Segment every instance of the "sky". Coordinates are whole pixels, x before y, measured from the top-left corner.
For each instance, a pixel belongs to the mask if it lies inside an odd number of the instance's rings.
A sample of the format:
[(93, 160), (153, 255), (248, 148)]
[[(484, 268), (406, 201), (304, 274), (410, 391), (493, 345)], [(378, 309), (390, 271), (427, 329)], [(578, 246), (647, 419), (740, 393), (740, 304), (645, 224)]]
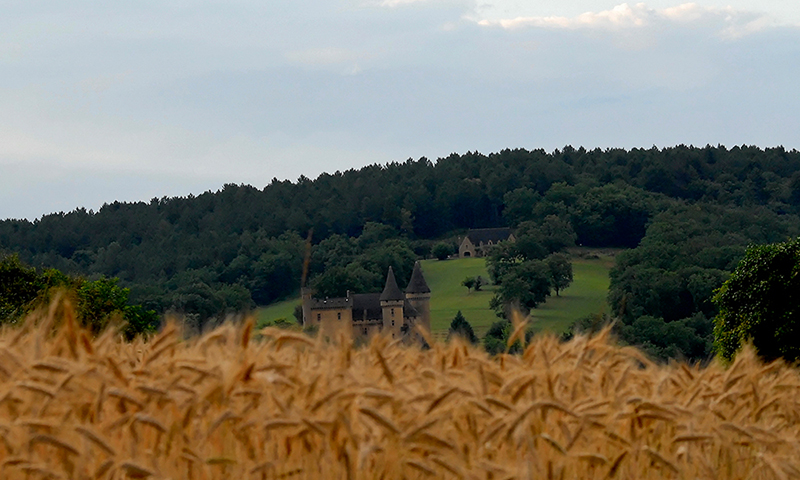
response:
[(710, 144), (800, 147), (800, 3), (795, 0), (710, 0), (693, 3), (665, 0), (643, 3), (585, 0), (145, 0), (135, 2), (78, 0), (0, 0), (0, 218), (36, 219), (46, 214), (83, 208), (94, 210), (114, 201), (149, 201), (152, 197), (195, 195), (235, 182), (263, 188), (274, 178), (290, 180), (374, 164), (476, 151), (491, 153), (505, 148), (554, 149), (565, 146), (641, 148)]

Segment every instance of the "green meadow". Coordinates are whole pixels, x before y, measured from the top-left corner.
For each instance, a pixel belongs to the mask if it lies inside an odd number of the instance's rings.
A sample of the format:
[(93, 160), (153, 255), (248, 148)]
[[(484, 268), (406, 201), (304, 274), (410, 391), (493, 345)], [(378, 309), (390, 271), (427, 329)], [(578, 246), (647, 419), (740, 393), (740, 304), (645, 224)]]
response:
[(255, 312), (256, 318), (256, 324), (257, 328), (262, 328), (267, 324), (281, 318), (286, 319), (292, 322), (297, 322), (293, 314), (294, 312), (295, 306), (300, 304), (300, 297), (294, 297), (292, 298), (263, 307), (258, 308)]
[[(442, 260), (423, 260), (423, 269), (432, 291), (431, 305), (432, 329), (434, 336), (443, 338), (446, 334), (451, 320), (459, 309), (470, 323), (478, 336), (482, 336), (498, 318), (488, 305), (494, 293), (495, 286), (484, 286), (481, 291), (469, 291), (460, 284), (466, 277), (479, 275), (488, 280), (484, 259), (478, 258)], [(537, 331), (545, 330), (560, 333), (566, 330), (575, 320), (593, 313), (603, 312), (607, 309), (606, 300), (609, 283), (608, 273), (613, 264), (613, 253), (588, 252), (582, 250), (572, 256), (574, 283), (557, 297), (549, 297), (546, 302), (531, 312), (533, 328)]]
[[(455, 313), (460, 310), (473, 327), (478, 336), (482, 336), (498, 318), (489, 307), (489, 302), (494, 293), (495, 286), (484, 285), (480, 291), (469, 291), (461, 283), (465, 278), (481, 276), (488, 282), (488, 276), (484, 259), (480, 258), (442, 260), (423, 260), (422, 266), (427, 281), (432, 291), (431, 304), (432, 330), (435, 338), (444, 338)], [(577, 249), (572, 258), (574, 279), (573, 284), (558, 296), (552, 296), (543, 304), (531, 312), (533, 328), (537, 331), (545, 330), (560, 333), (566, 330), (575, 320), (593, 313), (601, 313), (607, 310), (606, 299), (609, 283), (608, 273), (614, 262), (613, 252), (597, 252)], [(280, 317), (294, 322), (293, 312), (300, 299), (297, 297), (257, 309), (257, 325), (261, 326)]]

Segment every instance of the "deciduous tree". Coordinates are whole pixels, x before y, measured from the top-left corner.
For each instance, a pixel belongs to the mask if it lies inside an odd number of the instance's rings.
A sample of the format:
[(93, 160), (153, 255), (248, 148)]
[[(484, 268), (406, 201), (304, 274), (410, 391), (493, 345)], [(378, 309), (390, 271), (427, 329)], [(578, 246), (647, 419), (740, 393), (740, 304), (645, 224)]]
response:
[(731, 276), (717, 292), (713, 299), (719, 309), (714, 328), (715, 348), (718, 354), (727, 359), (732, 359), (745, 341), (751, 340), (760, 355), (768, 360), (782, 357), (792, 363), (800, 358), (800, 343), (797, 338), (800, 333), (800, 238), (782, 243), (750, 246)]

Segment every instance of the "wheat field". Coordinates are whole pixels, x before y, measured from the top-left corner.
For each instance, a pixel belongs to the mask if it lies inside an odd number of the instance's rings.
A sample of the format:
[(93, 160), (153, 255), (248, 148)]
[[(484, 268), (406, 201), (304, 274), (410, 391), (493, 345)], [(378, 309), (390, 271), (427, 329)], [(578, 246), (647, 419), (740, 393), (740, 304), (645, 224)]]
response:
[(95, 479), (156, 478), (183, 479), (371, 478), (560, 479), (584, 478), (779, 479), (800, 477), (798, 371), (779, 363), (763, 364), (748, 349), (730, 366), (655, 365), (635, 349), (616, 347), (605, 333), (561, 343), (553, 337), (538, 338), (519, 356), (488, 357), (483, 351), (458, 343), (435, 343), (427, 351), (377, 337), (355, 350), (345, 341), (329, 341), (283, 330), (253, 331), (253, 321), (224, 326), (187, 341), (173, 323), (152, 339), (125, 343), (110, 330), (96, 339), (78, 327), (69, 305), (58, 303), (19, 326), (0, 332), (0, 479)]

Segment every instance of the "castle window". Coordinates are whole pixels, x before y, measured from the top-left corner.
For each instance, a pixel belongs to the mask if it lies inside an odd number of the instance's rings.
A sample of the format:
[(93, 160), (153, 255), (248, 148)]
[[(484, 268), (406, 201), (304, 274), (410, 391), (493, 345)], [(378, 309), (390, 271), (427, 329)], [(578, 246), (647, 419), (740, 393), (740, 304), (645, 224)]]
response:
[(318, 313), (317, 316), (317, 320), (318, 322), (321, 321), (321, 314)]
[(391, 308), (391, 316), (394, 316), (395, 315), (395, 311), (394, 308)]
[(395, 326), (395, 321), (394, 318), (391, 322), (392, 326)]
[(341, 312), (337, 313), (337, 320), (341, 320), (341, 313), (339, 313)]
[(368, 328), (365, 327), (364, 330), (364, 335), (367, 335), (368, 333)]

